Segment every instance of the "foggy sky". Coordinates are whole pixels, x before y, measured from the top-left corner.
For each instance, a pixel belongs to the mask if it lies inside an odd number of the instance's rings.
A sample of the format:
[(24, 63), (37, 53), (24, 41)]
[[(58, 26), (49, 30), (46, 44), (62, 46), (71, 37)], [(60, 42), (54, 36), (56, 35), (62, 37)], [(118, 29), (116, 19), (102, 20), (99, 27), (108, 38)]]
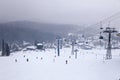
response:
[(92, 24), (110, 16), (115, 13), (120, 11), (120, 0), (0, 0), (0, 22), (3, 22), (23, 20), (35, 21), (42, 22), (54, 23), (71, 24)]

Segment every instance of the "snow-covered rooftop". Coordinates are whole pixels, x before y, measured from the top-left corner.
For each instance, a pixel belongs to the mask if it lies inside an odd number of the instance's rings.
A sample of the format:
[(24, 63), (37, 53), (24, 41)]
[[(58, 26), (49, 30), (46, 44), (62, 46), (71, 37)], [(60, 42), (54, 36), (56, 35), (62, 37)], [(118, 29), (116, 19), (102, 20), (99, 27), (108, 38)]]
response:
[(44, 45), (41, 43), (36, 44), (39, 46)]

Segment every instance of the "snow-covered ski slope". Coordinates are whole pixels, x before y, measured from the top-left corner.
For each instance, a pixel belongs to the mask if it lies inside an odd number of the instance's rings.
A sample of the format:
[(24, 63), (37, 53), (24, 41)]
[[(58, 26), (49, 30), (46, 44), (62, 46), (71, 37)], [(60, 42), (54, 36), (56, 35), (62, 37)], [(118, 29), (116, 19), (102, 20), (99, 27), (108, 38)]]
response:
[[(71, 49), (69, 48), (65, 48), (63, 49), (62, 49), (59, 58), (56, 53), (55, 55), (55, 50), (53, 49), (48, 49), (44, 52), (45, 51), (21, 51), (13, 53), (12, 54), (10, 57), (0, 57), (0, 80), (119, 80), (120, 76), (120, 50), (112, 50), (113, 59), (111, 60), (105, 60), (105, 56), (106, 50), (101, 49), (99, 50), (93, 49), (95, 50), (83, 50), (79, 49), (78, 56), (76, 60), (74, 55), (71, 55)], [(66, 61), (67, 59), (67, 63), (66, 65)], [(28, 63), (27, 61), (28, 58)]]

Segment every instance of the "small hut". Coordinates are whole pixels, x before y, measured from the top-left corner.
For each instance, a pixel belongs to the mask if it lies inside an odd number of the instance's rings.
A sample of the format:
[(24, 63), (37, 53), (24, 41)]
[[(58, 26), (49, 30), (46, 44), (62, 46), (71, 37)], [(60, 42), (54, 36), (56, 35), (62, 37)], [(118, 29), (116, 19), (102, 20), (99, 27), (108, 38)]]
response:
[(36, 47), (38, 48), (36, 49), (43, 50), (44, 50), (44, 47), (42, 43), (37, 43)]

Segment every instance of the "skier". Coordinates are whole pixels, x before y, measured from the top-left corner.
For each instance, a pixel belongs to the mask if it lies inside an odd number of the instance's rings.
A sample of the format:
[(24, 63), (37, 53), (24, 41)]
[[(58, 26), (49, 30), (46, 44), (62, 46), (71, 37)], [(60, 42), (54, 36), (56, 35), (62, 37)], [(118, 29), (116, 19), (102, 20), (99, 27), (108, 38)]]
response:
[(27, 63), (29, 61), (28, 57), (27, 59)]
[(17, 62), (17, 59), (15, 59), (15, 62)]
[(38, 59), (38, 57), (35, 58)]
[(41, 61), (43, 58), (44, 57), (41, 57)]
[(68, 64), (68, 60), (66, 60), (66, 64)]
[(25, 54), (23, 57), (25, 58)]
[(56, 58), (56, 54), (54, 57)]

